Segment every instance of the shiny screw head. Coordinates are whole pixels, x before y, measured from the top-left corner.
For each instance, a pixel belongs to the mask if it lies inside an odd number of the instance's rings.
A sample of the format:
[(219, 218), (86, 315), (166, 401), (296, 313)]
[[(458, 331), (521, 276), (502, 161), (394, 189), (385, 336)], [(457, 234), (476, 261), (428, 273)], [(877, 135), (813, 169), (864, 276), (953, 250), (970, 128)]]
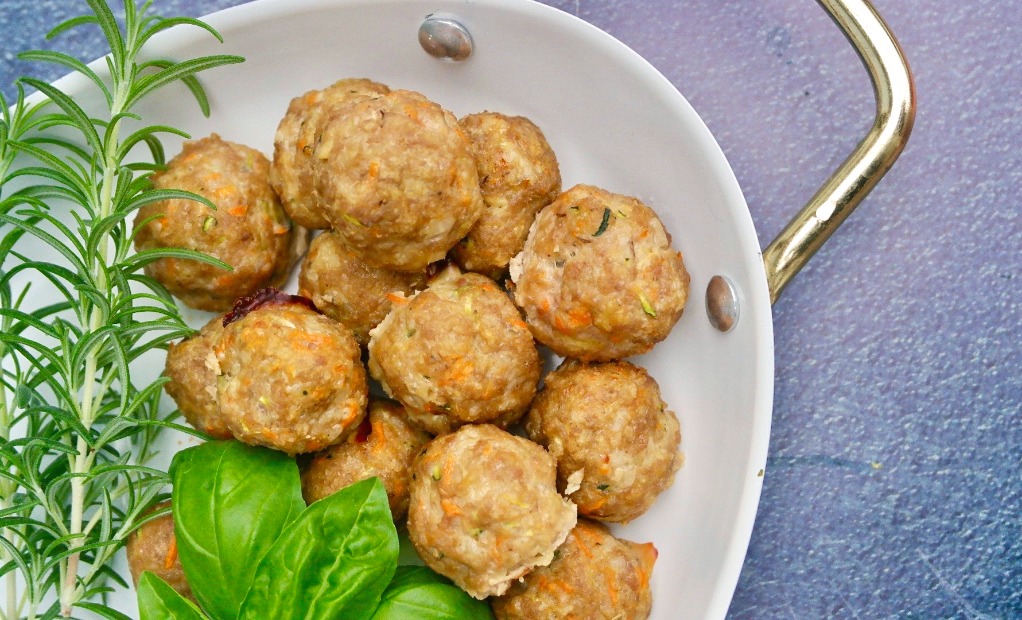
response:
[(720, 331), (725, 333), (731, 330), (737, 322), (739, 315), (739, 306), (737, 293), (731, 281), (724, 276), (716, 275), (710, 279), (706, 292), (706, 310), (711, 324)]
[(433, 57), (458, 61), (466, 60), (473, 53), (473, 41), (467, 29), (457, 21), (451, 18), (429, 15), (420, 26), (418, 32), (418, 37), (420, 44), (425, 51)]

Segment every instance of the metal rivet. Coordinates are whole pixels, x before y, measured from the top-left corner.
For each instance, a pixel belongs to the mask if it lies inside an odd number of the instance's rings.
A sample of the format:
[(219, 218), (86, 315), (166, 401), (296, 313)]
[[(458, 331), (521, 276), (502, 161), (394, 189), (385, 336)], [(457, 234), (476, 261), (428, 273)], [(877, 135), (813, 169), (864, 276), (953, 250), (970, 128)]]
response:
[(429, 54), (437, 58), (445, 58), (457, 61), (466, 60), (473, 53), (473, 41), (468, 31), (464, 26), (454, 19), (429, 15), (421, 25), (418, 31), (418, 38), (421, 46)]
[(724, 276), (716, 275), (710, 280), (706, 290), (706, 310), (711, 324), (721, 332), (728, 332), (733, 328), (739, 317), (739, 307), (737, 293), (731, 281)]

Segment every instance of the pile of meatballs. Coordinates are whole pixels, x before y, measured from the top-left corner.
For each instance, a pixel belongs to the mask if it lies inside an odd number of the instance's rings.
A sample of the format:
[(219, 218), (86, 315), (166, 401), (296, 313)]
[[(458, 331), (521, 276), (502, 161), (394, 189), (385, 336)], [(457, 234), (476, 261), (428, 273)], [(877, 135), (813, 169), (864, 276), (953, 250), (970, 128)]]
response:
[[(148, 205), (138, 212), (136, 249), (183, 247), (207, 253), (233, 268), (169, 257), (148, 265), (147, 272), (187, 306), (218, 313), (200, 332), (168, 349), (165, 387), (190, 425), (214, 438), (232, 438), (297, 456), (305, 499), (311, 503), (353, 482), (376, 475), (384, 483), (395, 521), (407, 523), (408, 536), (424, 563), (479, 599), (490, 597), (497, 618), (647, 618), (651, 610), (650, 576), (656, 556), (654, 546), (616, 539), (602, 522), (625, 523), (641, 516), (671, 483), (682, 461), (679, 424), (649, 373), (623, 359), (646, 352), (665, 338), (682, 314), (690, 282), (680, 254), (655, 212), (639, 200), (585, 184), (562, 191), (557, 158), (539, 128), (527, 119), (488, 111), (458, 118), (421, 94), (362, 79), (346, 79), (295, 98), (277, 127), (272, 162), (257, 150), (212, 136), (191, 142), (152, 180), (156, 187), (194, 191), (217, 206), (176, 199)], [(179, 564), (165, 559), (174, 534), (168, 517), (148, 523), (128, 544), (133, 573), (151, 569), (188, 595)], [(300, 260), (298, 296), (277, 291)], [(542, 377), (544, 349), (565, 361)]]

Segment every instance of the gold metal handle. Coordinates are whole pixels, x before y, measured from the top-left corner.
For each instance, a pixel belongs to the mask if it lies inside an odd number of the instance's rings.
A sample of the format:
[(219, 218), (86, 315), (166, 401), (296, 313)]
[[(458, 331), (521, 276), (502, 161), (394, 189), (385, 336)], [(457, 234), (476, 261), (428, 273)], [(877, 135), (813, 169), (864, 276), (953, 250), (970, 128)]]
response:
[(765, 249), (763, 257), (772, 304), (776, 301), (785, 287), (887, 172), (904, 149), (913, 125), (916, 107), (915, 89), (909, 67), (902, 51), (886, 24), (867, 0), (818, 0), (854, 46), (870, 75), (876, 99), (876, 117), (869, 133), (823, 186)]

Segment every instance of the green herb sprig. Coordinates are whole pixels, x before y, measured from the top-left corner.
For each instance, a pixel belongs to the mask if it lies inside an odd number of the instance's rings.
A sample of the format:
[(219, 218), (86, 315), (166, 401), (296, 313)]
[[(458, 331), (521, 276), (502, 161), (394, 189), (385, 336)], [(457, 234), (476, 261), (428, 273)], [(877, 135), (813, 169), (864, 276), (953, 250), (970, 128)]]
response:
[(141, 620), (243, 620), (325, 618), (361, 620), (492, 620), (489, 604), (474, 598), (425, 566), (398, 566), (399, 540), (384, 487), (377, 478), (360, 481), (306, 507), (302, 498), (299, 471), (295, 460), (279, 452), (234, 441), (212, 441), (177, 452), (170, 469), (174, 486), (173, 513), (177, 552), (190, 588), (201, 607), (195, 605), (153, 574), (144, 572), (137, 591)]
[[(105, 0), (86, 0), (91, 13), (65, 21), (51, 31), (49, 38), (83, 26), (100, 27), (111, 52), (97, 69), (59, 51), (36, 51), (20, 54), (21, 59), (52, 63), (83, 75), (106, 103), (103, 112), (87, 111), (61, 89), (31, 77), (21, 78), (13, 108), (0, 95), (0, 361), (0, 591), (0, 619), (70, 617), (77, 607), (107, 618), (125, 618), (100, 601), (112, 582), (127, 586), (108, 564), (148, 509), (164, 496), (168, 475), (144, 465), (152, 455), (152, 441), (163, 426), (174, 426), (158, 409), (162, 380), (142, 385), (132, 375), (133, 362), (189, 332), (167, 291), (140, 272), (146, 264), (165, 255), (222, 263), (183, 249), (132, 253), (131, 217), (142, 205), (177, 196), (208, 202), (188, 193), (153, 189), (147, 176), (165, 161), (160, 134), (188, 137), (181, 129), (146, 124), (133, 111), (139, 101), (172, 82), (184, 81), (207, 116), (210, 108), (195, 75), (202, 71), (243, 60), (237, 56), (215, 55), (179, 61), (141, 59), (142, 48), (153, 36), (174, 26), (198, 26), (220, 40), (219, 34), (201, 21), (185, 17), (163, 18), (149, 13), (150, 4), (124, 0), (124, 23), (119, 23)], [(33, 99), (25, 98), (26, 87), (40, 91)], [(148, 161), (138, 161), (139, 151), (147, 153)]]

